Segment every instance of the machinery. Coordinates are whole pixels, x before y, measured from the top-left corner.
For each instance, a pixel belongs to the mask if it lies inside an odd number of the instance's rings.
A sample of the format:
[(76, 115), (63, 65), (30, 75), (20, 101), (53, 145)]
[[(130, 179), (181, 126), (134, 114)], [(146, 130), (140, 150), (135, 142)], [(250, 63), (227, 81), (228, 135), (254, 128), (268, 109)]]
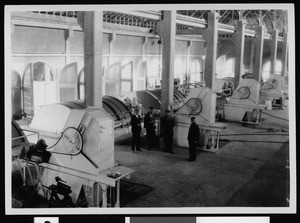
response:
[[(62, 130), (63, 134), (58, 142), (51, 150), (52, 154), (49, 163), (54, 165), (67, 167), (70, 169), (90, 174), (97, 175), (102, 171), (114, 167), (114, 120), (102, 109), (87, 108), (79, 110), (73, 109), (71, 110)], [(59, 171), (59, 167), (58, 170), (45, 169), (42, 178), (43, 185), (48, 186), (54, 184), (54, 180), (58, 175), (66, 181), (68, 182), (72, 189), (72, 193), (71, 196), (74, 203), (76, 203), (81, 189), (83, 185), (90, 186), (85, 179), (73, 176)], [(33, 120), (33, 125), (37, 120)]]
[(39, 139), (36, 144), (33, 144), (29, 145), (28, 150), (27, 149), (26, 151), (27, 147), (25, 147), (22, 149), (21, 158), (25, 158), (33, 162), (37, 163), (48, 162), (50, 158), (51, 154), (48, 150), (47, 152), (47, 145), (43, 139)]
[(222, 88), (225, 82), (228, 84), (231, 83), (229, 84), (234, 85), (234, 78), (232, 77), (227, 77), (220, 79), (216, 78), (215, 81), (215, 88), (217, 92), (221, 92), (222, 90)]
[[(122, 166), (116, 166), (114, 159), (114, 120), (105, 110), (91, 107), (78, 109), (71, 109), (67, 106), (63, 106), (60, 104), (44, 105), (35, 115), (30, 126), (30, 130), (38, 132), (41, 138), (37, 143), (32, 145), (27, 154), (28, 160), (44, 170), (37, 173), (38, 181), (42, 183), (37, 185), (39, 194), (52, 201), (53, 206), (65, 203), (68, 208), (71, 204), (69, 196), (74, 204), (78, 203), (79, 195), (83, 193), (89, 207), (99, 205), (101, 200), (103, 208), (107, 206), (107, 196), (106, 192), (108, 187), (117, 187), (119, 192), (119, 182), (121, 178), (129, 177), (133, 170)], [(51, 155), (47, 159), (43, 159), (45, 150)], [(58, 200), (59, 195), (65, 196), (64, 200)], [(63, 181), (58, 179), (64, 179), (69, 185), (63, 184)], [(112, 177), (107, 174), (113, 174), (118, 177)], [(28, 142), (35, 142), (28, 137)], [(119, 202), (115, 203), (118, 207)], [(103, 194), (99, 194), (101, 190)]]
[[(226, 124), (218, 123), (215, 122), (216, 104), (216, 94), (212, 92), (210, 88), (204, 87), (200, 87), (196, 88), (192, 88), (187, 96), (184, 101), (184, 104), (176, 111), (175, 116), (175, 120), (176, 124), (174, 128), (174, 143), (179, 146), (188, 147), (188, 143), (187, 139), (188, 131), (190, 124), (190, 116), (196, 117), (196, 122), (204, 135), (205, 135), (205, 139), (202, 148), (207, 149), (214, 152), (219, 149), (219, 134), (222, 130), (226, 128)], [(211, 145), (208, 144), (209, 140), (211, 140)]]
[[(148, 108), (151, 106), (152, 107), (155, 109), (160, 110), (161, 100), (161, 89), (154, 89), (152, 90), (145, 90), (133, 92), (130, 95), (131, 98), (135, 98), (137, 99), (137, 103), (142, 104), (143, 108), (145, 108), (144, 114), (145, 113), (146, 113)], [(184, 94), (179, 91), (175, 89), (174, 88), (173, 101), (173, 107), (174, 109), (178, 109), (183, 103), (185, 96)]]
[(285, 97), (283, 89), (284, 83), (285, 81), (283, 76), (281, 75), (271, 75), (262, 85), (260, 91), (260, 102), (266, 104), (268, 101), (271, 105), (271, 107), (275, 107), (283, 109), (285, 106)]
[[(66, 183), (66, 182), (62, 180), (58, 175), (56, 178), (55, 176), (56, 185), (53, 185), (55, 184), (49, 186), (48, 189), (50, 191), (49, 206), (52, 207), (75, 207), (75, 206), (72, 201), (72, 199), (69, 194), (72, 193), (71, 187), (64, 183)], [(63, 196), (63, 198), (60, 198), (59, 195)]]
[(223, 119), (230, 121), (242, 122), (252, 124), (259, 124), (260, 122), (262, 109), (265, 109), (265, 105), (259, 103), (259, 92), (260, 88), (259, 83), (254, 79), (250, 78), (242, 79), (236, 89), (228, 100), (223, 106), (223, 110), (221, 115)]
[[(86, 108), (84, 101), (68, 101), (70, 102), (65, 102), (46, 105), (42, 106), (36, 113), (34, 118), (31, 123), (30, 127), (34, 129), (38, 129), (43, 132), (43, 131), (57, 133), (62, 132), (63, 127), (72, 109), (82, 109)], [(120, 135), (124, 133), (129, 133), (128, 127), (130, 126), (131, 113), (128, 107), (120, 100), (114, 97), (110, 96), (103, 96), (102, 101), (103, 108), (108, 114), (114, 118), (114, 127), (115, 135)], [(48, 120), (41, 121), (41, 117), (47, 117)]]

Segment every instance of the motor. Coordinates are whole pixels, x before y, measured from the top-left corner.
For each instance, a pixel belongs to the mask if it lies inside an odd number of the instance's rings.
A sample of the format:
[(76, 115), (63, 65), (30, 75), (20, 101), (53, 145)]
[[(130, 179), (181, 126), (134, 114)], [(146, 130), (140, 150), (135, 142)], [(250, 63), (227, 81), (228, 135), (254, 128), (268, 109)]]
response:
[[(55, 179), (57, 183), (49, 186), (48, 189), (50, 193), (49, 203), (49, 207), (75, 207), (74, 203), (72, 202), (72, 198), (68, 195), (71, 193), (72, 193), (71, 187), (64, 183), (66, 183), (66, 182), (62, 180), (58, 175)], [(64, 196), (62, 197), (64, 198), (60, 199), (59, 195)]]
[(50, 158), (51, 154), (47, 149), (48, 145), (46, 143), (43, 139), (39, 139), (36, 144), (30, 144), (23, 147), (20, 157), (22, 158), (26, 158), (26, 159), (36, 163), (48, 162)]

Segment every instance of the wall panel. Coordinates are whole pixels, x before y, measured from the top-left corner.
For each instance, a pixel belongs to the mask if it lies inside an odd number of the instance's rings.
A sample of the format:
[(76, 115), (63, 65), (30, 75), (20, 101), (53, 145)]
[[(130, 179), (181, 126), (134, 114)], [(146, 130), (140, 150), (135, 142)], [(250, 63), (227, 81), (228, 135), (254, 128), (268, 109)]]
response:
[(142, 44), (143, 38), (141, 37), (129, 36), (121, 35), (117, 35), (115, 42), (114, 40), (113, 51), (111, 52), (121, 54), (141, 54), (142, 50)]
[(14, 32), (12, 34), (12, 52), (25, 53), (43, 53), (47, 54), (52, 53), (64, 53), (66, 48), (65, 45), (65, 34), (64, 30), (33, 27), (15, 26)]
[(175, 54), (186, 55), (187, 53), (187, 48), (188, 50), (187, 44), (188, 42), (187, 41), (177, 40), (175, 44)]
[(204, 43), (202, 42), (192, 42), (192, 44), (190, 50), (190, 55), (204, 55)]

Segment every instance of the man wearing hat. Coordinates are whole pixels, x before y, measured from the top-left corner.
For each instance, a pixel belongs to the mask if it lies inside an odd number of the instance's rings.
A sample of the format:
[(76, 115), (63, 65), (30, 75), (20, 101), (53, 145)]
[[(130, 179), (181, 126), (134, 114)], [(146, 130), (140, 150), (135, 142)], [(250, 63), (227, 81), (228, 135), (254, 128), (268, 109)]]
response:
[(196, 160), (196, 154), (197, 144), (199, 140), (200, 136), (199, 129), (198, 125), (196, 124), (195, 117), (191, 117), (191, 124), (189, 128), (188, 136), (189, 150), (189, 161), (191, 162)]
[(155, 118), (153, 114), (153, 107), (149, 107), (149, 109), (146, 115), (145, 114), (144, 123), (144, 127), (146, 130), (146, 142), (148, 149), (154, 146), (155, 140)]
[(132, 150), (134, 153), (135, 146), (137, 150), (137, 151), (141, 151), (140, 146), (140, 140), (141, 126), (141, 119), (139, 115), (138, 116), (139, 110), (136, 108), (134, 111), (134, 113), (131, 118), (131, 122), (130, 123), (132, 127)]
[(173, 128), (175, 125), (175, 120), (173, 116), (171, 115), (170, 110), (166, 110), (161, 122), (162, 123), (163, 135), (164, 143), (166, 151), (167, 152), (173, 154), (172, 143), (173, 145)]

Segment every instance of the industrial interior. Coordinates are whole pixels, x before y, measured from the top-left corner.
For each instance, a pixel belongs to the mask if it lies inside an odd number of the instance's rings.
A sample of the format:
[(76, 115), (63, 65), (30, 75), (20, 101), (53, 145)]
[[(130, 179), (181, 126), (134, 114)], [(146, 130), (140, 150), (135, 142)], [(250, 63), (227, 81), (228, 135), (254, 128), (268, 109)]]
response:
[[(97, 208), (226, 207), (290, 207), (290, 199), (289, 94), (289, 48), (288, 9), (252, 9), (202, 10), (199, 4), (194, 10), (134, 10), (58, 11), (10, 11), (11, 101), (11, 208)], [(168, 109), (175, 122), (173, 129), (172, 153), (165, 152), (162, 127), (162, 118)], [(192, 116), (199, 129), (195, 162), (189, 162), (189, 150), (188, 133)], [(132, 135), (131, 119), (136, 111), (141, 118), (140, 151), (131, 151)], [(151, 106), (155, 120), (155, 131), (151, 148), (147, 147), (144, 118)]]

